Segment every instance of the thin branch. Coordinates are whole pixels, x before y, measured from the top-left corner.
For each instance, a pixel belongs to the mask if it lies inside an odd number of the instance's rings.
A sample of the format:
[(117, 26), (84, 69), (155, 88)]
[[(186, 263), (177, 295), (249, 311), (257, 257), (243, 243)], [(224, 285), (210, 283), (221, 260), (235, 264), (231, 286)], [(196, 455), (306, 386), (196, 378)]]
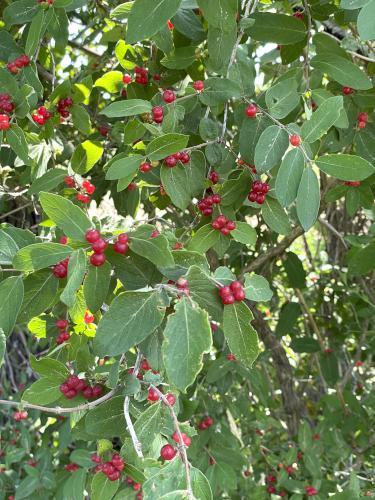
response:
[(28, 202), (30, 203), (26, 203), (26, 204), (16, 208), (0, 216), (0, 220), (4, 219), (13, 214), (28, 207), (28, 206), (32, 205), (32, 202)]
[[(130, 415), (129, 410), (130, 400), (129, 396), (126, 396), (124, 402), (124, 414), (127, 425), (127, 428), (130, 434), (133, 444), (133, 445), (138, 457), (143, 459), (144, 458), (142, 450), (142, 446), (136, 434)], [(136, 377), (138, 373), (142, 356), (141, 352), (138, 350), (136, 362), (134, 368), (133, 375)]]
[(204, 143), (203, 143), (193, 146), (184, 149), (184, 152), (187, 152), (206, 147), (206, 146), (212, 144), (220, 142), (216, 138), (215, 140), (211, 140)]
[(69, 41), (68, 44), (70, 46), (73, 48), (76, 48), (80, 50), (88, 55), (92, 57), (98, 58), (98, 59), (102, 58), (102, 55), (97, 53), (94, 51), (86, 47), (81, 45), (78, 43), (74, 41)]
[(310, 323), (317, 337), (322, 351), (324, 351), (325, 346), (324, 342), (323, 337), (317, 324), (306, 302), (300, 289), (296, 288), (295, 291), (302, 308), (305, 312)]
[(338, 237), (339, 240), (343, 245), (345, 249), (348, 249), (348, 246), (345, 240), (342, 235), (338, 232), (334, 226), (330, 224), (327, 220), (321, 217), (320, 216), (319, 221), (320, 223), (326, 227), (334, 234)]

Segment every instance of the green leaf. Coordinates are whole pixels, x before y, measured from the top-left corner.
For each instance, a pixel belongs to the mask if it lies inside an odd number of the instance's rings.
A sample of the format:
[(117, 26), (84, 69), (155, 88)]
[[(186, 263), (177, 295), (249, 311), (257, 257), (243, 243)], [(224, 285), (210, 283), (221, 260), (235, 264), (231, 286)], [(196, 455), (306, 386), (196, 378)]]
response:
[(28, 191), (29, 195), (37, 194), (42, 191), (50, 191), (54, 189), (58, 186), (63, 182), (64, 178), (67, 174), (67, 170), (59, 168), (53, 168), (48, 170), (40, 177), (35, 180), (31, 185)]
[(268, 196), (262, 206), (262, 215), (266, 224), (274, 231), (280, 234), (286, 235), (290, 233), (291, 227), (287, 216), (285, 212), (277, 200), (273, 199)]
[(61, 392), (59, 388), (62, 382), (58, 379), (54, 378), (49, 378), (45, 377), (40, 379), (35, 382), (24, 392), (22, 396), (22, 400), (32, 404), (48, 405), (58, 400), (62, 396)]
[(246, 273), (245, 278), (244, 291), (245, 291), (247, 299), (253, 301), (269, 301), (272, 297), (273, 293), (271, 289), (267, 280), (263, 277), (259, 275), (255, 274), (250, 275)]
[(45, 11), (41, 8), (38, 13), (34, 16), (30, 25), (29, 30), (26, 41), (25, 48), (25, 52), (28, 56), (32, 57), (34, 54), (37, 48), (41, 38), (45, 30), (44, 21), (45, 23)]
[(8, 143), (18, 157), (23, 161), (25, 165), (29, 165), (30, 161), (28, 151), (28, 147), (23, 130), (17, 125), (13, 123), (8, 131), (6, 135)]
[(348, 10), (356, 10), (362, 7), (368, 3), (368, 0), (341, 0), (340, 3), (340, 8)]
[(125, 434), (125, 425), (123, 405), (124, 405), (124, 396), (117, 396), (101, 404), (88, 412), (85, 419), (85, 429), (88, 434), (93, 435), (95, 439), (102, 438), (110, 438)]
[(257, 334), (251, 325), (251, 321), (253, 320), (253, 316), (250, 310), (244, 302), (235, 302), (234, 304), (225, 306), (224, 311), (223, 328), (225, 337), (227, 341), (229, 349), (236, 357), (240, 361), (246, 366), (251, 368), (259, 353), (258, 338)]
[(111, 265), (106, 261), (103, 266), (90, 266), (84, 282), (83, 290), (85, 299), (87, 306), (92, 313), (96, 313), (100, 309), (106, 298), (109, 288), (111, 273)]
[(232, 99), (238, 99), (242, 96), (241, 88), (237, 83), (225, 78), (212, 77), (205, 80), (205, 87), (204, 91), (200, 94), (199, 98), (202, 103), (207, 106), (215, 106), (226, 102)]
[(355, 252), (353, 256), (352, 254), (349, 259), (349, 273), (354, 276), (360, 276), (366, 274), (371, 270), (375, 269), (375, 241)]
[(130, 183), (139, 169), (140, 164), (141, 164), (144, 157), (140, 155), (136, 155), (118, 159), (112, 162), (111, 162), (110, 166), (106, 173), (106, 180), (114, 180), (121, 179), (124, 183), (128, 182), (128, 184)]
[(116, 297), (111, 304), (108, 311), (104, 315), (99, 323), (94, 341), (94, 346), (97, 353), (101, 355), (117, 355), (125, 352), (135, 345), (141, 342), (159, 326), (164, 316), (165, 310), (162, 306), (158, 292), (125, 292)]
[(279, 81), (273, 86), (268, 89), (265, 95), (266, 103), (270, 114), (277, 119), (281, 119), (285, 117), (296, 108), (300, 101), (300, 97), (297, 91), (297, 83), (295, 78), (288, 78), (288, 79)]
[[(72, 116), (73, 125), (84, 135), (88, 135), (91, 129), (91, 125), (89, 113), (86, 110), (82, 105), (74, 104), (69, 110)], [(92, 161), (98, 154), (99, 143), (91, 143), (90, 141), (86, 141), (80, 145), (86, 153), (87, 159), (86, 161), (89, 162), (89, 157)], [(84, 173), (88, 170), (83, 171), (79, 173)], [(99, 158), (100, 158), (102, 153), (100, 153)]]
[(211, 317), (219, 322), (222, 315), (222, 304), (218, 293), (218, 289), (214, 281), (209, 277), (208, 272), (206, 272), (196, 265), (192, 265), (186, 275), (189, 285), (190, 295), (195, 302), (197, 302), (200, 307), (208, 311)]
[(256, 145), (255, 150), (254, 162), (258, 173), (266, 172), (279, 163), (289, 144), (289, 138), (286, 130), (276, 125), (271, 125), (264, 130), (259, 139)]
[(263, 42), (271, 42), (284, 45), (293, 44), (303, 40), (306, 36), (306, 28), (304, 23), (300, 20), (288, 15), (271, 13), (267, 12), (263, 13), (259, 13), (253, 14), (250, 19), (254, 19), (255, 23), (245, 30), (254, 39)]
[(248, 164), (254, 164), (254, 154), (256, 145), (258, 142), (260, 137), (263, 132), (268, 126), (270, 124), (269, 119), (261, 115), (258, 119), (244, 119), (240, 128), (239, 140), (239, 144), (241, 156)]
[(295, 253), (291, 252), (287, 252), (286, 257), (283, 262), (284, 266), (287, 276), (290, 287), (303, 289), (306, 285), (306, 273), (304, 269), (301, 261)]
[(18, 245), (10, 235), (3, 231), (0, 231), (0, 265), (11, 265), (14, 257), (19, 249)]
[(372, 88), (372, 83), (365, 73), (356, 65), (347, 59), (336, 54), (324, 53), (324, 54), (313, 57), (311, 61), (312, 66), (327, 74), (331, 78), (344, 86), (348, 86), (357, 90), (368, 90)]
[(53, 305), (57, 298), (57, 293), (59, 285), (59, 281), (50, 270), (42, 270), (28, 276), (24, 281), (24, 298), (21, 310), (18, 317), (18, 323), (26, 322), (42, 313)]
[(157, 267), (171, 267), (174, 263), (173, 256), (169, 248), (169, 243), (165, 236), (161, 234), (155, 237), (149, 237), (153, 229), (153, 226), (144, 226), (140, 227), (130, 235), (130, 247), (132, 251), (149, 260)]
[(231, 233), (231, 237), (236, 241), (243, 244), (254, 246), (256, 242), (257, 238), (257, 234), (255, 229), (251, 227), (248, 223), (244, 222), (240, 222), (236, 221), (236, 227)]
[[(16, 490), (16, 493), (15, 500), (20, 500), (29, 497), (39, 486), (40, 488), (40, 481), (39, 477), (27, 476), (21, 481)], [(18, 3), (20, 2), (16, 2), (14, 3)]]
[(128, 18), (128, 27), (126, 37), (127, 43), (131, 44), (144, 39), (149, 38), (163, 28), (169, 19), (175, 15), (181, 3), (181, 0), (159, 0), (156, 2), (153, 0), (136, 0), (133, 5)]
[(110, 93), (118, 93), (123, 87), (123, 73), (120, 71), (108, 71), (101, 77), (94, 82), (94, 87), (100, 87), (104, 89)]
[(179, 152), (185, 148), (189, 140), (189, 136), (181, 134), (169, 133), (162, 136), (158, 137), (152, 140), (148, 145), (146, 149), (146, 154), (151, 161), (160, 160), (172, 154)]
[(375, 17), (375, 0), (372, 0), (367, 3), (363, 7), (360, 12), (357, 19), (357, 26), (360, 38), (364, 41), (369, 40), (375, 40), (375, 25), (374, 21)]
[(236, 14), (237, 10), (237, 4), (236, 0), (218, 0), (214, 1), (210, 0), (198, 0), (197, 2), (209, 24), (209, 25), (222, 30), (230, 30), (230, 27), (235, 19)]
[(198, 469), (194, 467), (190, 467), (190, 472), (192, 484), (193, 495), (201, 500), (212, 500), (213, 497), (210, 484), (208, 480), (204, 474)]
[(87, 216), (80, 208), (64, 197), (51, 193), (41, 192), (39, 196), (40, 202), (44, 211), (51, 220), (62, 230), (65, 235), (74, 240), (85, 241), (84, 235), (92, 226), (90, 219)]
[(321, 157), (315, 161), (316, 165), (325, 173), (344, 181), (360, 181), (365, 179), (371, 175), (374, 174), (375, 170), (374, 166), (364, 159), (356, 155), (342, 154), (329, 154)]
[(0, 282), (0, 328), (3, 333), (8, 336), (12, 331), (17, 319), (23, 301), (24, 293), (24, 287), (22, 277), (19, 276), (15, 277), (10, 277)]
[(120, 482), (119, 480), (115, 481), (110, 481), (104, 473), (100, 472), (94, 475), (91, 483), (91, 500), (111, 500), (119, 488)]
[(36, 243), (22, 248), (18, 251), (13, 260), (13, 264), (16, 269), (25, 272), (30, 272), (52, 266), (63, 260), (73, 252), (73, 249), (67, 245), (56, 243)]
[(184, 69), (191, 65), (194, 62), (195, 58), (196, 47), (189, 46), (187, 47), (181, 47), (177, 48), (171, 53), (167, 55), (160, 61), (162, 65), (169, 69)]
[(144, 411), (143, 411), (134, 424), (134, 428), (137, 435), (142, 445), (143, 452), (145, 452), (150, 449), (154, 440), (156, 435), (159, 434), (162, 422), (161, 419), (161, 405), (155, 403)]
[(319, 181), (315, 173), (312, 168), (308, 167), (303, 172), (297, 195), (296, 203), (296, 207), (298, 218), (304, 230), (307, 231), (313, 226), (318, 216), (320, 204), (320, 190)]
[(99, 161), (103, 153), (104, 149), (102, 145), (98, 142), (96, 142), (87, 140), (77, 146), (73, 154), (71, 161), (71, 165), (73, 170), (77, 173), (82, 175), (86, 173), (92, 169), (95, 164)]
[(304, 122), (301, 129), (301, 136), (303, 140), (309, 143), (312, 143), (321, 138), (334, 124), (339, 118), (343, 105), (343, 96), (335, 96), (327, 99), (321, 104), (320, 104), (315, 112), (311, 116), (310, 120)]
[(76, 297), (76, 293), (81, 285), (86, 272), (87, 263), (87, 259), (84, 250), (80, 249), (72, 253), (69, 260), (68, 269), (68, 280), (66, 285), (60, 297), (60, 300), (69, 307), (73, 307)]
[(152, 109), (152, 106), (150, 102), (145, 100), (139, 99), (128, 99), (130, 100), (125, 100), (114, 102), (110, 104), (106, 107), (99, 113), (111, 118), (132, 116), (145, 113), (150, 113)]
[(183, 392), (194, 382), (203, 365), (203, 355), (210, 351), (212, 340), (210, 324), (208, 318), (208, 313), (194, 304), (187, 298), (183, 298), (175, 305), (175, 313), (169, 315), (166, 326), (164, 330), (164, 340), (162, 348), (164, 363), (169, 382)]
[(67, 367), (61, 362), (52, 358), (45, 357), (40, 359), (36, 359), (33, 355), (30, 354), (30, 364), (33, 370), (43, 377), (51, 378), (56, 379), (61, 383), (65, 381), (69, 375), (69, 371)]
[(231, 179), (225, 182), (220, 192), (221, 198), (221, 206), (228, 206), (240, 204), (241, 205), (246, 198), (250, 190), (251, 182), (251, 178), (248, 172), (244, 171), (237, 179)]
[(283, 207), (288, 207), (296, 198), (301, 179), (304, 169), (305, 160), (302, 152), (300, 148), (294, 148), (286, 153), (277, 174), (275, 188), (276, 195), (278, 200)]
[(202, 254), (215, 245), (215, 244), (219, 239), (220, 232), (212, 228), (211, 224), (207, 224), (198, 229), (198, 230), (193, 236), (188, 245), (188, 249)]
[(4, 357), (6, 350), (6, 338), (2, 329), (0, 327), (0, 367), (1, 367), (3, 363)]
[(31, 21), (38, 11), (41, 8), (39, 4), (34, 2), (34, 0), (20, 0), (13, 2), (4, 9), (3, 14), (3, 18), (8, 27), (19, 24), (23, 24)]

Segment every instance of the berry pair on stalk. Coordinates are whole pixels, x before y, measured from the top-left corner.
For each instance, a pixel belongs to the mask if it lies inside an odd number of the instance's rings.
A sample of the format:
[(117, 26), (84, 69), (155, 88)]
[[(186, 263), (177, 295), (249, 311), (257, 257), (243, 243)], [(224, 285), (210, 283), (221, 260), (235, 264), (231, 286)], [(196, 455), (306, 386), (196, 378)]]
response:
[(223, 305), (228, 305), (232, 304), (237, 301), (238, 302), (242, 302), (245, 298), (245, 292), (242, 285), (239, 281), (234, 281), (228, 286), (224, 286), (219, 288), (219, 294)]

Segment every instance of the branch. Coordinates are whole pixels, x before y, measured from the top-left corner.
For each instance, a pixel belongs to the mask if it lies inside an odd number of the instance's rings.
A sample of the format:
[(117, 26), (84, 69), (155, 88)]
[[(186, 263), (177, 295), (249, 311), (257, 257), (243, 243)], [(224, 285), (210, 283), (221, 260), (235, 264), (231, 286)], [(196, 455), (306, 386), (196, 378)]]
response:
[[(142, 446), (136, 434), (130, 415), (129, 410), (130, 400), (129, 396), (126, 396), (124, 402), (124, 414), (127, 425), (127, 428), (130, 434), (133, 444), (133, 445), (138, 457), (143, 459), (144, 458), (142, 450)], [(142, 355), (140, 351), (138, 351), (137, 356), (136, 362), (134, 368), (133, 375), (136, 377), (138, 373)]]
[(55, 414), (72, 413), (84, 410), (89, 410), (112, 398), (115, 393), (115, 389), (113, 389), (100, 398), (92, 402), (87, 403), (74, 407), (70, 408), (56, 407), (47, 407), (33, 404), (25, 402), (21, 402), (4, 400), (0, 400), (0, 405), (26, 408), (33, 409)]
[(78, 43), (74, 41), (69, 41), (68, 44), (70, 46), (73, 48), (76, 48), (80, 50), (88, 55), (92, 57), (98, 58), (99, 60), (103, 56), (90, 49), (86, 47), (81, 45)]

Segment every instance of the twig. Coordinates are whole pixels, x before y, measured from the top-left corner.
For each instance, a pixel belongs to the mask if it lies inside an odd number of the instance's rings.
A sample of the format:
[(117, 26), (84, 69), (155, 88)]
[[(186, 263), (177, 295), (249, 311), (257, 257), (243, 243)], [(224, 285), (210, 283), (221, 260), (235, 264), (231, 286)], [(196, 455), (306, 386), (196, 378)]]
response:
[(115, 393), (115, 389), (113, 389), (100, 398), (92, 402), (90, 402), (74, 407), (70, 408), (56, 407), (47, 407), (33, 404), (25, 402), (21, 402), (4, 400), (0, 400), (0, 405), (26, 408), (38, 410), (48, 413), (60, 414), (67, 413), (72, 413), (84, 410), (89, 410), (112, 398)]
[[(142, 446), (137, 436), (130, 416), (129, 409), (130, 400), (129, 396), (126, 396), (124, 402), (124, 414), (127, 425), (127, 428), (130, 434), (133, 444), (133, 445), (138, 457), (143, 459), (144, 458), (142, 450)], [(136, 377), (138, 373), (142, 355), (140, 351), (138, 351), (136, 361), (134, 368), (133, 375)]]
[(86, 47), (81, 45), (78, 43), (74, 41), (69, 41), (68, 44), (70, 46), (73, 48), (76, 48), (80, 50), (88, 55), (99, 59), (103, 56), (90, 49)]
[(0, 216), (0, 220), (1, 220), (8, 217), (10, 215), (24, 209), (25, 208), (33, 204), (31, 203), (33, 202), (28, 202), (30, 203), (26, 203), (26, 204), (16, 208)]
[(325, 345), (324, 346), (324, 341), (322, 335), (312, 314), (311, 313), (307, 304), (300, 289), (296, 288), (295, 291), (302, 308), (305, 312), (310, 323), (317, 337), (322, 351), (324, 351)]
[(194, 500), (194, 495), (193, 495), (191, 479), (190, 472), (190, 465), (187, 456), (186, 450), (180, 428), (178, 420), (173, 408), (173, 407), (165, 396), (158, 388), (151, 384), (150, 383), (150, 388), (154, 389), (160, 398), (163, 402), (168, 408), (176, 431), (179, 439), (180, 444), (178, 448), (180, 453), (181, 458), (185, 468), (185, 472), (188, 498), (190, 500)]
[(333, 225), (332, 225), (325, 219), (321, 217), (318, 219), (320, 223), (329, 229), (332, 233), (336, 235), (345, 248), (346, 249), (348, 249), (348, 246), (343, 237), (336, 229)]
[(354, 365), (355, 367), (355, 362), (360, 360), (362, 348), (366, 340), (367, 333), (367, 327), (366, 329), (362, 334), (359, 341), (353, 361), (352, 361), (347, 369), (338, 385), (341, 389), (343, 391), (353, 371)]
[(187, 152), (206, 147), (206, 146), (212, 144), (220, 142), (216, 138), (215, 140), (211, 140), (204, 143), (203, 143), (193, 146), (184, 149), (184, 152)]

